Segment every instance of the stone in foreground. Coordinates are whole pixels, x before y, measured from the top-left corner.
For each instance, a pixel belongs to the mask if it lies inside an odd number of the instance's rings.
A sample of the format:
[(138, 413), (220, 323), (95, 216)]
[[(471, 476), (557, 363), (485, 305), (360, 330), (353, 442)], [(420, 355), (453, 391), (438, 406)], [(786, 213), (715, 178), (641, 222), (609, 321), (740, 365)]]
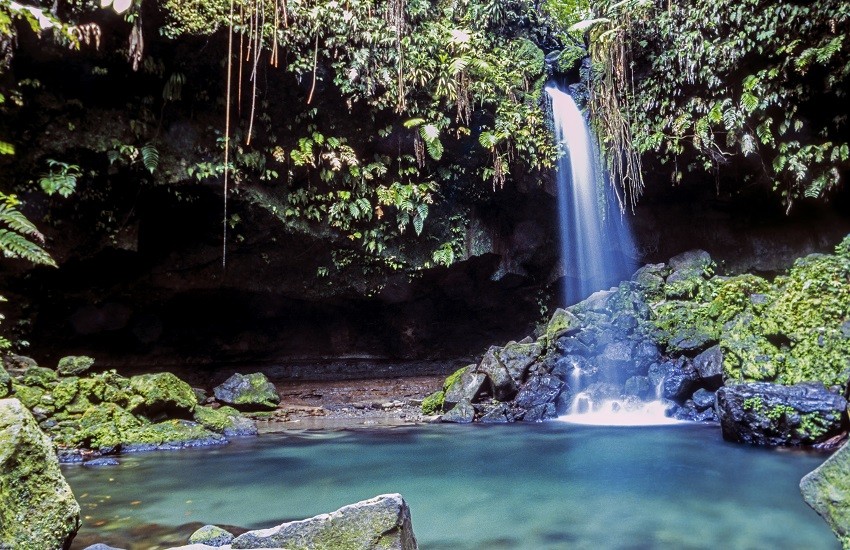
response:
[(194, 532), (189, 539), (189, 544), (202, 544), (211, 547), (222, 547), (230, 544), (234, 540), (234, 535), (227, 531), (219, 527), (212, 525), (205, 525)]
[(56, 454), (48, 437), (41, 432), (31, 413), (16, 399), (0, 399), (0, 549), (29, 550), (51, 550), (68, 548), (80, 525), (80, 508), (60, 471)]
[(239, 410), (247, 411), (254, 410), (274, 410), (280, 402), (280, 398), (273, 385), (263, 373), (256, 373), (245, 375), (235, 373), (222, 384), (214, 388), (214, 394), (216, 399), (221, 402), (230, 405)]
[(235, 538), (232, 543), (232, 549), (283, 548), (295, 550), (416, 550), (418, 546), (413, 532), (409, 507), (400, 494), (387, 494), (346, 506), (334, 512), (299, 521), (285, 523), (269, 529), (250, 531)]
[(767, 446), (788, 446), (811, 445), (826, 441), (842, 431), (842, 422), (847, 403), (843, 397), (829, 391), (820, 383), (806, 383), (790, 386), (761, 382), (724, 386), (716, 392), (716, 411), (720, 421), (724, 440)]
[(850, 549), (850, 447), (846, 444), (816, 469), (802, 478), (800, 485), (801, 492), (806, 503), (825, 519), (840, 541), (844, 549)]

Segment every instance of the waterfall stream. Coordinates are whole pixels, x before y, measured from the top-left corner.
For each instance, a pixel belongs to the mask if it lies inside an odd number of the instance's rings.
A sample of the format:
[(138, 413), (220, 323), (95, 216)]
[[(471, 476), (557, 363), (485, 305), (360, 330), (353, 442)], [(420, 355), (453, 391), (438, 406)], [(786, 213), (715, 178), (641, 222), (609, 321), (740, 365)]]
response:
[(606, 183), (599, 166), (599, 158), (595, 151), (588, 126), (572, 97), (554, 85), (548, 85), (546, 91), (551, 99), (556, 139), (565, 152), (559, 160), (556, 175), (557, 181), (561, 255), (565, 275), (563, 290), (566, 302), (574, 303), (597, 291), (629, 277), (635, 268), (634, 262), (629, 255), (633, 253), (634, 247), (629, 227), (612, 199), (613, 188)]
[[(556, 169), (561, 253), (563, 265), (563, 294), (567, 304), (574, 303), (630, 277), (635, 268), (633, 240), (627, 222), (615, 203), (614, 188), (607, 184), (586, 120), (570, 95), (553, 84), (545, 88), (551, 100), (556, 138), (563, 152)], [(599, 381), (613, 381), (621, 378), (616, 366), (592, 357), (594, 375), (589, 375), (576, 364), (568, 375), (571, 394), (570, 408), (561, 420), (586, 424), (613, 425), (652, 425), (678, 422), (666, 416), (667, 404), (661, 398), (661, 387), (655, 388), (642, 398), (623, 395), (625, 391), (599, 392)]]

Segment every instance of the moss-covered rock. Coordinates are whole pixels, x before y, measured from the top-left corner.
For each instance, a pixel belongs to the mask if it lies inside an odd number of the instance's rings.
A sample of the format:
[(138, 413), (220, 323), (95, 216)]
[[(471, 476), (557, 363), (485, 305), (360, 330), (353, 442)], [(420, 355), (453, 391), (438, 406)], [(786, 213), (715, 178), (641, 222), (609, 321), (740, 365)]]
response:
[(67, 356), (60, 359), (58, 363), (57, 370), (62, 376), (74, 376), (82, 374), (91, 368), (95, 361), (93, 358), (86, 356)]
[(5, 369), (1, 360), (0, 362), (0, 398), (5, 397), (11, 393), (12, 388), (11, 384), (12, 380), (10, 375)]
[(33, 417), (17, 399), (0, 399), (0, 548), (20, 550), (38, 550), (68, 548), (80, 524), (80, 508), (59, 469), (58, 461), (51, 442), (39, 429)]
[(79, 430), (74, 438), (76, 444), (95, 449), (104, 450), (115, 450), (130, 439), (128, 434), (133, 430), (143, 426), (147, 423), (113, 403), (102, 403), (92, 406), (84, 413), (79, 422)]
[(172, 419), (154, 424), (145, 424), (139, 427), (129, 430), (124, 434), (125, 440), (121, 445), (121, 449), (128, 452), (143, 450), (168, 449), (225, 444), (227, 440), (222, 436), (212, 432), (195, 422), (178, 419)]
[(40, 404), (42, 397), (46, 394), (45, 390), (39, 387), (22, 385), (14, 381), (12, 383), (13, 395), (22, 402), (25, 407), (31, 410)]
[(704, 349), (716, 342), (719, 336), (717, 324), (709, 317), (707, 304), (694, 301), (671, 300), (656, 305), (653, 310), (654, 318), (651, 322), (653, 326), (651, 332), (654, 340), (665, 347), (669, 352), (678, 353)]
[(416, 550), (417, 544), (413, 531), (409, 507), (400, 494), (389, 494), (346, 506), (334, 512), (299, 521), (286, 523), (267, 529), (246, 532), (232, 541), (232, 549), (275, 548), (286, 548), (292, 550), (332, 549), (337, 550), (377, 550), (381, 549)]
[(844, 549), (850, 549), (850, 446), (845, 444), (822, 464), (816, 469), (803, 477), (800, 483), (801, 492), (806, 503), (816, 511), (829, 525), (840, 541)]
[(28, 386), (35, 387), (40, 387), (45, 389), (49, 389), (58, 382), (58, 376), (55, 370), (37, 366), (33, 366), (26, 370), (21, 378), (21, 383)]
[(544, 335), (547, 345), (552, 344), (560, 337), (580, 328), (582, 323), (578, 317), (565, 309), (557, 308), (553, 315), (547, 324)]
[(178, 416), (190, 415), (197, 405), (197, 397), (189, 384), (181, 380), (171, 372), (160, 373), (141, 375), (130, 378), (129, 384), (135, 394), (143, 398), (133, 406), (134, 412), (141, 412), (150, 416), (162, 413)]
[(247, 375), (235, 373), (222, 384), (214, 388), (214, 396), (221, 402), (231, 405), (240, 410), (274, 410), (281, 400), (273, 384), (261, 373), (254, 373)]
[(422, 403), (421, 408), (422, 413), (426, 415), (433, 415), (441, 413), (443, 410), (445, 394), (441, 389), (425, 397)]
[(229, 436), (254, 435), (258, 433), (256, 425), (252, 420), (243, 416), (240, 412), (233, 408), (225, 406), (215, 409), (209, 407), (199, 406), (195, 408), (193, 415), (195, 421), (204, 427), (214, 432)]
[(194, 532), (189, 539), (189, 544), (201, 544), (212, 547), (220, 547), (230, 544), (234, 538), (233, 534), (219, 527), (212, 525), (205, 525)]

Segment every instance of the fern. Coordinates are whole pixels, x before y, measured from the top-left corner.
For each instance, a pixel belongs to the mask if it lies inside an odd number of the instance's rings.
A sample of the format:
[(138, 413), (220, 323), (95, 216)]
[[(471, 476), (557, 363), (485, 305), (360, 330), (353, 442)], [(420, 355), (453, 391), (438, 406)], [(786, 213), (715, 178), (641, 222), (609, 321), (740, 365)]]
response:
[(159, 153), (156, 147), (153, 143), (146, 143), (140, 150), (143, 164), (148, 171), (153, 174), (159, 163)]
[(432, 257), (433, 262), (438, 265), (450, 266), (454, 261), (454, 252), (451, 243), (445, 243), (433, 252)]
[(18, 201), (15, 195), (6, 195), (0, 191), (0, 244), (0, 250), (6, 258), (20, 258), (36, 264), (45, 265), (56, 267), (55, 262), (46, 251), (33, 241), (44, 243), (44, 237), (30, 221), (17, 209)]

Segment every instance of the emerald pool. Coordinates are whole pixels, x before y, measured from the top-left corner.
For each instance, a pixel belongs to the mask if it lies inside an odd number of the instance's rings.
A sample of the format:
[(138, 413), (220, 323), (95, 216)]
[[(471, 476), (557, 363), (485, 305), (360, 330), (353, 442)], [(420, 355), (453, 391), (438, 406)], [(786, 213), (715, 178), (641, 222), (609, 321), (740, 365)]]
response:
[(400, 492), (410, 504), (416, 536), (423, 550), (502, 549), (757, 549), (840, 548), (826, 524), (802, 502), (798, 481), (827, 457), (823, 454), (771, 450), (725, 443), (717, 426), (692, 424), (649, 427), (579, 426), (556, 421), (530, 425), (436, 425), (330, 431), (293, 431), (237, 440), (223, 447), (124, 455), (119, 466), (95, 468), (69, 465), (62, 468), (83, 509), (84, 524), (72, 548), (103, 542), (132, 550), (184, 545), (192, 531), (204, 523), (259, 528), (335, 510), (344, 505), (389, 492)]

